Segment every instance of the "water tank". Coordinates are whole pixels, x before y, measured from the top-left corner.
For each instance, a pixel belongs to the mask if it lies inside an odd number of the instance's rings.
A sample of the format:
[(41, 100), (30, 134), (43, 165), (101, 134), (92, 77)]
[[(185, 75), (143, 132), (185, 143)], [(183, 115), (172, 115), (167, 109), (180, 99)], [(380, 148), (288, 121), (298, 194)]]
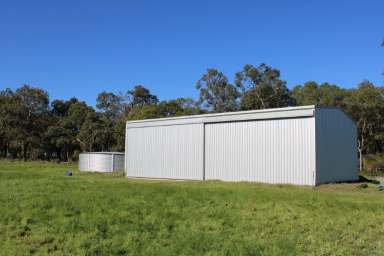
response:
[(124, 171), (124, 153), (116, 152), (89, 152), (87, 153), (83, 153), (79, 154), (79, 170), (82, 171), (101, 172), (105, 172)]

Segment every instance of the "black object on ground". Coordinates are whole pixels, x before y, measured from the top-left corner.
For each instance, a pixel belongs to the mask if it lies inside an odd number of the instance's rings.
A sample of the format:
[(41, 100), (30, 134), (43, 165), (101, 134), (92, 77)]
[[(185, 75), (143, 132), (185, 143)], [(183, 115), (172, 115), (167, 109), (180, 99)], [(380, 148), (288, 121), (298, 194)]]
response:
[(360, 188), (368, 188), (368, 184), (366, 183), (361, 183), (361, 184), (357, 186)]
[(363, 176), (359, 176), (359, 180), (356, 182), (362, 182), (376, 184), (380, 184), (380, 181), (372, 179), (369, 179)]
[(72, 174), (73, 176), (72, 171), (68, 170), (65, 174), (65, 176), (72, 176)]

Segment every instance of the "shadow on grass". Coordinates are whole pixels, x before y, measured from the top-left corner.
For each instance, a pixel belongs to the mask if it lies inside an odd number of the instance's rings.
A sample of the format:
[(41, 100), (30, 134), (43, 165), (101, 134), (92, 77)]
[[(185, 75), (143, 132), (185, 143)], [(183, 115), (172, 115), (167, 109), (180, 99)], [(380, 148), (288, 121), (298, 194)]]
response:
[(362, 183), (360, 182), (369, 183), (376, 184), (380, 184), (380, 181), (373, 179), (369, 179), (363, 176), (359, 175), (359, 179), (353, 182), (350, 183)]
[(380, 181), (375, 179), (370, 179), (361, 175), (360, 174), (357, 180), (351, 180), (339, 181), (327, 183), (324, 184), (328, 184), (360, 184), (368, 183), (375, 184), (380, 184)]

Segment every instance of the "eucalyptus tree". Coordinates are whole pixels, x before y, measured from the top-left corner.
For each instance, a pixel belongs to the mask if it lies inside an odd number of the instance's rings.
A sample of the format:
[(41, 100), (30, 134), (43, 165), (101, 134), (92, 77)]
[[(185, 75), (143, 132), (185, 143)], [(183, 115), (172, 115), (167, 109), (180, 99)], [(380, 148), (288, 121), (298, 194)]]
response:
[(302, 85), (298, 85), (293, 88), (291, 92), (292, 97), (296, 99), (296, 104), (300, 106), (305, 105), (311, 105), (324, 106), (335, 107), (333, 106), (342, 107), (343, 105), (343, 101), (347, 94), (347, 91), (335, 85), (327, 83), (324, 83), (320, 85), (314, 81), (308, 81)]
[(46, 151), (47, 151), (48, 158), (54, 157), (62, 160), (67, 161), (74, 157), (76, 158), (75, 151), (80, 151), (83, 145), (78, 138), (78, 134), (80, 133), (81, 127), (85, 120), (87, 113), (94, 111), (93, 108), (75, 98), (71, 98), (70, 100), (54, 100), (51, 104), (51, 122), (44, 134)]
[[(13, 126), (13, 129), (18, 130), (15, 139), (21, 146), (23, 159), (26, 160), (30, 155), (32, 149), (40, 149), (42, 140), (41, 142), (42, 135), (47, 126), (47, 122), (46, 118), (49, 111), (49, 98), (47, 92), (39, 88), (32, 87), (27, 85), (24, 85), (17, 89), (14, 94), (15, 100), (14, 109), (9, 110), (17, 119), (17, 125)], [(35, 152), (34, 159), (39, 152)]]
[(132, 89), (127, 91), (125, 98), (126, 103), (130, 108), (137, 107), (142, 107), (145, 105), (150, 105), (157, 104), (159, 101), (156, 95), (151, 94), (150, 90), (146, 88), (142, 85), (137, 85)]
[(241, 109), (247, 110), (252, 109), (260, 109), (291, 106), (295, 105), (295, 100), (290, 95), (289, 90), (286, 85), (286, 82), (280, 79), (280, 71), (265, 64), (262, 64), (257, 67), (248, 64), (244, 66), (242, 71), (236, 73), (235, 85), (242, 91), (241, 104)]
[(102, 93), (98, 94), (96, 101), (97, 102), (96, 107), (100, 110), (106, 113), (106, 115), (112, 119), (112, 121), (116, 121), (123, 112), (124, 111), (124, 107), (123, 96), (114, 94), (115, 93), (103, 91)]
[(383, 127), (384, 119), (384, 89), (380, 87), (377, 87), (368, 81), (364, 81), (359, 84), (357, 89), (351, 89), (349, 95), (345, 98), (344, 103), (346, 111), (351, 115), (356, 122), (358, 129), (358, 147), (360, 162), (360, 171), (364, 168), (363, 164), (364, 154), (383, 152), (384, 126)]
[[(11, 147), (17, 134), (17, 132), (14, 128), (17, 124), (16, 110), (19, 105), (19, 103), (14, 95), (14, 93), (11, 89), (7, 88), (7, 89), (0, 91), (0, 149), (2, 157), (8, 157), (12, 149)], [(15, 154), (12, 155), (16, 158)]]
[(234, 85), (230, 84), (227, 77), (221, 72), (216, 69), (211, 68), (196, 82), (196, 87), (199, 91), (199, 104), (206, 108), (210, 111), (215, 112), (222, 112), (235, 111), (239, 109), (238, 101), (240, 94)]

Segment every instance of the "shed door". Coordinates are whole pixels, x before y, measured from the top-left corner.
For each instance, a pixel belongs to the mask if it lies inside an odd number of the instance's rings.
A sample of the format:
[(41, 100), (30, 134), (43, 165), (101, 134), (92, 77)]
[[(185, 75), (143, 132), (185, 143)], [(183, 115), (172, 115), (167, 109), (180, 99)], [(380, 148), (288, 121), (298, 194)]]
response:
[(177, 125), (137, 128), (133, 128), (127, 129), (127, 143), (126, 152), (127, 162), (126, 171), (128, 176), (139, 177), (161, 178), (172, 179), (182, 179), (203, 180), (203, 124), (187, 124), (185, 125)]
[(256, 121), (215, 123), (205, 125), (205, 178), (229, 181), (255, 181), (271, 183), (285, 183), (309, 185), (314, 185), (315, 158), (314, 145), (314, 118), (297, 118), (294, 119), (260, 120)]

